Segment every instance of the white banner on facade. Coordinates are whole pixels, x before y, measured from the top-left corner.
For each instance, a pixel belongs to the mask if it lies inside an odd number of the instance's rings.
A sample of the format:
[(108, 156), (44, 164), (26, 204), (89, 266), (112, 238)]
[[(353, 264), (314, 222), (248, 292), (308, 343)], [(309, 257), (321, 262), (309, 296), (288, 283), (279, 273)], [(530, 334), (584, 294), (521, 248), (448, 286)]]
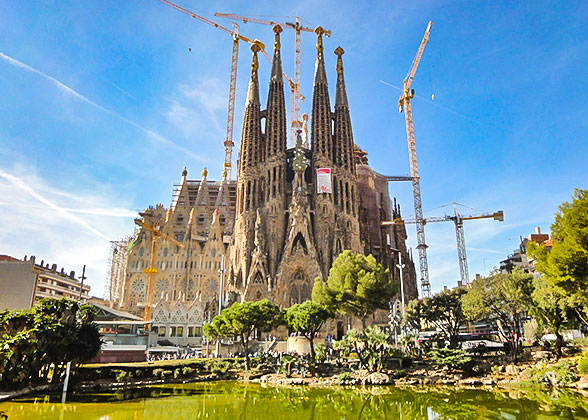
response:
[(317, 193), (320, 194), (328, 193), (332, 193), (331, 176), (331, 168), (317, 168)]

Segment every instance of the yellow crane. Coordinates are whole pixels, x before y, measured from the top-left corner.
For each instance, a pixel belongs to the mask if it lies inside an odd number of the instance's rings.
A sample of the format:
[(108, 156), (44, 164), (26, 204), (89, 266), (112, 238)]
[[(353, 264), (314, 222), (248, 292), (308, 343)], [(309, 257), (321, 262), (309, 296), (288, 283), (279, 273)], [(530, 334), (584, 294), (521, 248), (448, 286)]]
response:
[(203, 22), (208, 24), (221, 30), (232, 36), (233, 42), (230, 81), (228, 108), (226, 138), (223, 144), (225, 149), (225, 158), (224, 167), (227, 172), (227, 179), (231, 181), (232, 155), (232, 148), (234, 147), (233, 136), (233, 130), (237, 69), (239, 40), (258, 45), (265, 55), (269, 58), (265, 52), (265, 45), (257, 40), (252, 40), (238, 33), (238, 29), (236, 23), (233, 30), (229, 29), (222, 26), (211, 20), (196, 14), (168, 0), (158, 0), (158, 1)]
[[(181, 248), (185, 248), (184, 244), (164, 233), (160, 231), (160, 225), (157, 223), (147, 223), (139, 218), (134, 219), (134, 221), (138, 226), (147, 230), (152, 233), (151, 249), (149, 259), (149, 266), (144, 271), (148, 276), (145, 299), (144, 318), (145, 321), (150, 321), (152, 316), (152, 304), (151, 297), (152, 293), (154, 276), (159, 272), (156, 267), (157, 263), (157, 258), (156, 254), (157, 250), (157, 238), (161, 238)], [(139, 213), (145, 219), (149, 219), (153, 216), (151, 212)]]
[[(278, 25), (295, 30), (295, 68), (294, 81), (285, 76), (290, 86), (291, 93), (290, 98), (290, 117), (291, 125), (290, 140), (292, 144), (296, 142), (296, 137), (303, 124), (300, 113), (301, 103), (305, 98), (301, 93), (300, 87), (301, 83), (300, 77), (301, 73), (301, 42), (300, 37), (301, 31), (315, 33), (316, 29), (302, 26), (300, 23), (299, 17), (295, 17), (295, 22), (277, 22), (250, 17), (246, 17), (228, 13), (222, 13), (216, 12), (215, 16), (241, 21), (245, 23), (251, 22), (273, 26)], [(329, 30), (323, 30), (322, 34), (331, 37), (331, 31)]]
[[(454, 211), (454, 215), (448, 215), (437, 217), (431, 217), (421, 220), (423, 225), (433, 222), (438, 222), (453, 221), (455, 225), (458, 257), (461, 281), (463, 285), (469, 285), (469, 274), (464, 231), (463, 226), (463, 221), (468, 220), (483, 219), (492, 218), (500, 222), (504, 221), (504, 214), (502, 210), (497, 211), (493, 213), (486, 213), (464, 216), (459, 213), (457, 206), (459, 203), (453, 202)], [(385, 221), (381, 222), (382, 226), (406, 223), (416, 224), (418, 219), (396, 219), (392, 221)]]
[(411, 100), (414, 96), (414, 91), (411, 86), (423, 53), (425, 47), (429, 39), (432, 23), (430, 20), (412, 65), (406, 77), (403, 82), (403, 90), (399, 100), (399, 111), (401, 114), (404, 110), (410, 162), (416, 225), (419, 259), (419, 264), (421, 279), (421, 283), (422, 297), (430, 297), (431, 289), (429, 278), (425, 236), (424, 227), (425, 223), (423, 217), (420, 187), (420, 180), (418, 169), (411, 104)]

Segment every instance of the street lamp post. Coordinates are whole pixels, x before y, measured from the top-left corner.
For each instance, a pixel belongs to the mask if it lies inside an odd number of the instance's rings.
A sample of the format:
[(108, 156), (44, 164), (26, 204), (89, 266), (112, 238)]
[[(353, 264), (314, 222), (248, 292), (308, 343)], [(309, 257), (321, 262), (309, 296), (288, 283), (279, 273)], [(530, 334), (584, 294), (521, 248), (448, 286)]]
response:
[[(218, 314), (220, 317), (223, 307), (223, 297), (224, 281), (225, 265), (224, 267), (225, 258), (224, 253), (221, 257), (221, 268), (218, 270), (220, 274), (219, 288), (218, 309)], [(217, 339), (216, 346), (216, 357), (220, 357), (220, 341), (221, 340)]]
[(400, 275), (401, 296), (402, 310), (402, 314), (404, 317), (405, 307), (404, 285), (403, 283), (403, 270), (406, 264), (402, 264), (402, 260), (400, 251), (398, 251), (399, 261), (399, 263), (395, 266), (399, 269)]

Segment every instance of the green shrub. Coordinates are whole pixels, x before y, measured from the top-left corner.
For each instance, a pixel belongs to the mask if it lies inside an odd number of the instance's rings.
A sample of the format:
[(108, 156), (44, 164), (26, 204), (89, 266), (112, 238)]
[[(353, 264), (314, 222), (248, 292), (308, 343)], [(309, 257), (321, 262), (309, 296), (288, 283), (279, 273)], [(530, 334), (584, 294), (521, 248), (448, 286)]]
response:
[(340, 385), (351, 384), (354, 379), (353, 375), (349, 372), (344, 372), (338, 375), (338, 380)]
[(191, 375), (194, 371), (195, 370), (187, 366), (182, 368), (182, 374), (183, 376), (187, 376)]
[(117, 382), (129, 382), (133, 377), (132, 373), (121, 370), (113, 370), (113, 373), (115, 373)]
[(446, 366), (452, 369), (459, 369), (464, 367), (468, 363), (472, 360), (462, 349), (436, 348), (431, 350), (428, 354), (430, 360), (434, 365), (442, 367)]
[(588, 347), (588, 337), (584, 337), (582, 338), (576, 338), (572, 340), (571, 341), (570, 343), (575, 346), (584, 347)]
[(567, 385), (577, 380), (577, 376), (575, 372), (576, 366), (576, 362), (568, 359), (564, 359), (553, 365), (549, 366), (543, 363), (539, 363), (536, 367), (532, 368), (530, 372), (531, 381), (533, 382), (559, 386), (563, 385)]
[(232, 364), (230, 361), (219, 359), (212, 359), (210, 362), (209, 366), (209, 370), (213, 373), (214, 373), (220, 376), (227, 373), (230, 368), (231, 370)]
[(143, 370), (139, 369), (138, 369), (136, 370), (135, 371), (134, 376), (137, 378), (142, 378), (144, 376), (145, 372)]
[(502, 366), (500, 365), (494, 365), (490, 367), (490, 372), (492, 375), (496, 375), (500, 373), (501, 371)]
[(178, 379), (180, 377), (181, 373), (181, 372), (180, 368), (178, 368), (174, 370), (174, 379)]
[(578, 364), (578, 369), (579, 373), (584, 374), (588, 374), (588, 351), (586, 351), (579, 357)]
[(164, 369), (154, 369), (153, 371), (153, 375), (154, 377), (158, 377), (163, 378), (163, 375)]
[(162, 379), (166, 379), (164, 378), (169, 377), (173, 375), (173, 371), (169, 370), (165, 370), (161, 373)]
[(327, 357), (327, 348), (325, 344), (320, 343), (315, 346), (316, 359), (315, 357), (316, 362), (320, 363), (324, 363), (326, 361)]

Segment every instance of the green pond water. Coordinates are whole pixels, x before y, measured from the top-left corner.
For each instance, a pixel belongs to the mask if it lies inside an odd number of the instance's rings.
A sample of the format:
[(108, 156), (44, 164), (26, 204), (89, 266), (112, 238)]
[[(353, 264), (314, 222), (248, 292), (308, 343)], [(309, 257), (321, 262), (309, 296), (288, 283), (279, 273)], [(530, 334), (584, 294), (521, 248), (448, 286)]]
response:
[(218, 382), (175, 385), (159, 385), (130, 390), (70, 395), (69, 402), (64, 405), (60, 404), (58, 396), (36, 396), (0, 404), (0, 419), (5, 415), (8, 420), (25, 419), (73, 419), (77, 420), (94, 419), (106, 420), (207, 419), (356, 419), (507, 419), (588, 419), (588, 398), (579, 393), (568, 391), (547, 391), (536, 389), (504, 389), (492, 391), (477, 389), (463, 389), (430, 387), (424, 388), (370, 387), (279, 387), (231, 382)]

